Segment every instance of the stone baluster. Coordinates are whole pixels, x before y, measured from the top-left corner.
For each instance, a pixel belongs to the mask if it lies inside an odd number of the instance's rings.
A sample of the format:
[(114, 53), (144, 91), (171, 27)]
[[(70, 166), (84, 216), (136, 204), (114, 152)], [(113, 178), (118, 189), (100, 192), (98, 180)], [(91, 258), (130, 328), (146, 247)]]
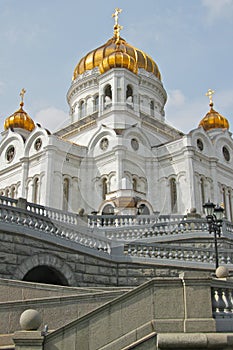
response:
[(226, 262), (225, 255), (224, 257), (224, 252), (222, 252), (220, 258), (220, 262), (221, 264), (225, 264)]
[(223, 297), (222, 295), (223, 299), (224, 303), (225, 303), (225, 307), (224, 311), (229, 314), (230, 313), (232, 313), (232, 308), (233, 306), (231, 300), (230, 293), (228, 289), (224, 290), (223, 291)]
[(223, 299), (222, 289), (220, 288), (216, 288), (214, 292), (214, 303), (212, 302), (212, 306), (214, 305), (214, 309), (213, 311), (215, 316), (218, 317), (222, 317), (224, 315), (224, 311), (226, 307), (226, 305)]

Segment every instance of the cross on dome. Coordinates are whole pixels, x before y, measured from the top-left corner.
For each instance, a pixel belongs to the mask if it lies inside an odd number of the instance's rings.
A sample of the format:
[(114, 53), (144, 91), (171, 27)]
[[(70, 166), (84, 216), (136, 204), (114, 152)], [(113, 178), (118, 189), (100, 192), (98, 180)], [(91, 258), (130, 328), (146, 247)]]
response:
[(118, 16), (122, 11), (122, 9), (118, 8), (116, 8), (114, 13), (112, 14), (113, 15), (111, 16), (115, 18), (114, 31), (114, 36), (116, 40), (116, 44), (119, 43), (120, 36), (120, 32), (123, 28), (123, 26), (121, 26), (118, 22), (119, 16)]
[(208, 89), (207, 93), (205, 94), (208, 98), (209, 96), (210, 105), (213, 105), (213, 101), (212, 97), (215, 92), (214, 90), (210, 89)]
[(25, 96), (26, 91), (23, 87), (20, 93), (21, 101), (22, 106), (24, 104), (24, 100), (23, 102), (24, 98), (24, 94)]
[(115, 26), (119, 25), (118, 24), (118, 17), (120, 16), (118, 16), (120, 12), (121, 14), (122, 10), (123, 9), (117, 8), (116, 7), (114, 14), (113, 12), (112, 17), (115, 17)]

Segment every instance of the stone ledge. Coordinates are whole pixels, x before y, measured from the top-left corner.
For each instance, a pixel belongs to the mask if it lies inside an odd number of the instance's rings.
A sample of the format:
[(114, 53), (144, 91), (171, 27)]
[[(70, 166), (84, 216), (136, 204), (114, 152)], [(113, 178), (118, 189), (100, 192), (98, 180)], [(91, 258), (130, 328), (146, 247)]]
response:
[(187, 350), (192, 349), (222, 349), (229, 346), (232, 348), (233, 342), (233, 334), (231, 333), (217, 334), (219, 333), (188, 333), (180, 334), (176, 333), (162, 334), (162, 333), (157, 335), (157, 349), (183, 349)]

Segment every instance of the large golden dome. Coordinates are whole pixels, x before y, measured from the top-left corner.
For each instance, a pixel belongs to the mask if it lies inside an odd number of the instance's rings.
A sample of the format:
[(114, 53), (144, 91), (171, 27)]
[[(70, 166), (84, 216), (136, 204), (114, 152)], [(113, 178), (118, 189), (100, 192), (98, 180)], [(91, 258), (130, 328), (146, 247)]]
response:
[(118, 17), (122, 10), (123, 9), (116, 8), (112, 16), (115, 20), (114, 28), (114, 36), (108, 40), (105, 44), (93, 50), (86, 55), (80, 60), (75, 69), (73, 75), (73, 80), (75, 80), (78, 75), (82, 74), (86, 71), (98, 67), (101, 74), (113, 68), (125, 68), (136, 74), (138, 73), (138, 68), (142, 68), (149, 72), (153, 73), (157, 78), (161, 80), (161, 76), (158, 67), (151, 57), (144, 52), (127, 43), (124, 39), (120, 37), (120, 32), (123, 27), (118, 23)]
[(6, 130), (10, 128), (20, 128), (28, 131), (32, 131), (35, 127), (35, 125), (33, 121), (29, 115), (24, 111), (23, 106), (24, 106), (23, 97), (26, 91), (23, 88), (20, 94), (20, 95), (22, 98), (20, 105), (20, 107), (18, 110), (8, 117), (6, 119), (4, 123), (4, 129)]
[(138, 68), (143, 68), (147, 71), (153, 73), (157, 78), (161, 80), (161, 75), (159, 71), (158, 67), (151, 57), (141, 50), (136, 48), (128, 43), (121, 37), (114, 36), (105, 43), (105, 44), (97, 48), (90, 52), (81, 59), (77, 65), (74, 71), (73, 76), (74, 81), (77, 77), (77, 76), (84, 73), (85, 71), (90, 70), (96, 67), (99, 67), (100, 73), (104, 73), (106, 70), (102, 68), (109, 66), (109, 69), (119, 67), (126, 68), (135, 73), (137, 73)]

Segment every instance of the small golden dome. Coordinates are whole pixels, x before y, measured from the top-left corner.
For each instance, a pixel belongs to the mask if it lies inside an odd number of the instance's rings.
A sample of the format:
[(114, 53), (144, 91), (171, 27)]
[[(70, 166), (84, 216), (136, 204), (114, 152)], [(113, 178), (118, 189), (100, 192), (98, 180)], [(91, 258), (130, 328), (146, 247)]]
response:
[(138, 70), (137, 65), (135, 59), (126, 53), (119, 50), (116, 50), (116, 51), (105, 57), (101, 63), (100, 62), (99, 69), (100, 73), (102, 74), (106, 72), (112, 68), (125, 68), (136, 74)]
[(201, 121), (198, 126), (202, 126), (205, 131), (209, 131), (208, 130), (220, 128), (225, 129), (229, 129), (229, 123), (227, 119), (219, 113), (213, 109), (213, 103), (210, 103), (210, 110)]
[(23, 107), (24, 105), (23, 98), (26, 91), (23, 88), (20, 94), (21, 98), (20, 108), (10, 116), (6, 118), (5, 122), (4, 123), (4, 129), (6, 130), (10, 128), (20, 128), (28, 131), (32, 131), (35, 127), (35, 125), (33, 121), (29, 115), (24, 111)]
[[(126, 68), (136, 73), (138, 68), (143, 68), (147, 71), (153, 73), (161, 81), (161, 75), (157, 65), (149, 55), (129, 44), (121, 37), (114, 36), (110, 39), (103, 45), (90, 52), (81, 59), (77, 65), (74, 71), (73, 76), (74, 81), (77, 77), (77, 76), (84, 73), (85, 71), (90, 70), (101, 65), (105, 67), (109, 66), (109, 69), (113, 68), (120, 67)], [(102, 66), (99, 71), (102, 72)], [(107, 70), (103, 69), (103, 73)]]

